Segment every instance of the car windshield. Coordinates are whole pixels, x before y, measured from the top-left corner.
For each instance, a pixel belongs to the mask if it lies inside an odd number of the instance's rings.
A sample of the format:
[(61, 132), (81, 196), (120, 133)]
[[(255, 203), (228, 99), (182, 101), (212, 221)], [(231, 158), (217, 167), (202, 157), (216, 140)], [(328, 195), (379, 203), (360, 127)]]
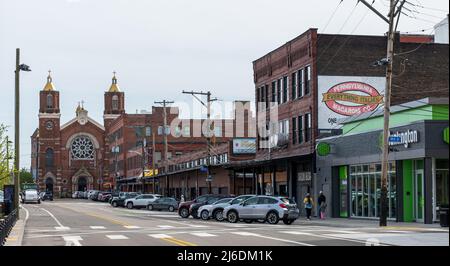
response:
[(223, 203), (227, 203), (231, 201), (233, 199), (229, 198), (224, 198), (226, 199), (221, 199), (213, 203), (213, 205), (221, 204)]
[(233, 201), (229, 202), (234, 205), (234, 204), (238, 204), (245, 200), (246, 200), (252, 197), (253, 196), (242, 196), (237, 198), (236, 197)]

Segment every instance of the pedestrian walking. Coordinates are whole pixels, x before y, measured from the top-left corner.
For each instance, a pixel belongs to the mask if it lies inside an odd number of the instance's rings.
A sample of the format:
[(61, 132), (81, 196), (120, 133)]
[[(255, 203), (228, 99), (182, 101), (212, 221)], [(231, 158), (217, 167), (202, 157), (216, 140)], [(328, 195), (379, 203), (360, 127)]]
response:
[(185, 202), (185, 198), (183, 194), (182, 193), (180, 201), (183, 202)]
[(303, 203), (304, 201), (304, 206), (306, 211), (307, 219), (307, 220), (311, 220), (311, 215), (313, 207), (313, 200), (309, 193), (307, 193), (305, 197)]
[(318, 203), (318, 213), (320, 217), (320, 219), (325, 219), (325, 214), (327, 205), (326, 200), (326, 198), (322, 191), (319, 192)]

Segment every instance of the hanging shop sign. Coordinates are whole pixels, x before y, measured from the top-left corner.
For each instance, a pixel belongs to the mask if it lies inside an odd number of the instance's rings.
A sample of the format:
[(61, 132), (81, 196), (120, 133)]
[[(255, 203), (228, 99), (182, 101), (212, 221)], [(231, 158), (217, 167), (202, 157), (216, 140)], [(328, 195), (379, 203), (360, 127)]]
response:
[(331, 145), (329, 143), (323, 142), (319, 142), (316, 146), (316, 151), (318, 155), (322, 157), (322, 156), (326, 156), (330, 154), (331, 152)]
[(373, 77), (329, 76), (318, 76), (319, 95), (323, 97), (318, 97), (319, 129), (335, 129), (340, 127), (339, 120), (348, 117), (374, 111), (384, 103), (384, 97), (385, 77)]
[(393, 146), (402, 145), (406, 148), (408, 148), (410, 144), (419, 142), (419, 134), (417, 130), (408, 130), (404, 132), (402, 132), (390, 133), (389, 140), (389, 146)]
[(237, 139), (233, 139), (233, 154), (255, 154), (256, 152), (256, 138), (235, 138)]

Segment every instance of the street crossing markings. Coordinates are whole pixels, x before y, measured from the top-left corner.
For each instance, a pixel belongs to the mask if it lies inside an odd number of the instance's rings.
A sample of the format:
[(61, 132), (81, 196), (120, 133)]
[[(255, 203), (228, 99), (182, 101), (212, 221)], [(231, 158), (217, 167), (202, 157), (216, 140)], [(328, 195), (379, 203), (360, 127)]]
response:
[(164, 238), (171, 238), (171, 236), (164, 234), (149, 234), (148, 236), (159, 239)]
[(66, 246), (82, 246), (80, 242), (78, 242), (84, 240), (79, 236), (63, 236), (64, 241), (66, 242)]
[(142, 227), (137, 226), (125, 225), (124, 227), (128, 229), (138, 229)]
[(218, 236), (213, 234), (201, 232), (196, 232), (198, 233), (189, 233), (192, 235), (200, 237), (215, 237)]
[(70, 230), (70, 227), (62, 226), (53, 227), (57, 230), (60, 231), (66, 231)]
[(258, 234), (247, 232), (232, 232), (232, 234), (234, 234), (244, 236), (251, 236), (263, 238), (278, 241), (283, 242), (300, 245), (305, 246), (314, 246), (314, 245), (306, 243), (295, 241), (278, 238), (267, 236), (265, 236)]
[(166, 225), (159, 225), (156, 227), (164, 229), (169, 229), (176, 228), (174, 226)]
[(123, 235), (106, 235), (106, 237), (112, 240), (124, 240), (129, 239), (129, 238)]
[(259, 236), (261, 235), (253, 233), (247, 232), (230, 232), (233, 234), (244, 236)]
[(106, 229), (106, 227), (104, 226), (90, 226), (90, 228), (95, 230)]

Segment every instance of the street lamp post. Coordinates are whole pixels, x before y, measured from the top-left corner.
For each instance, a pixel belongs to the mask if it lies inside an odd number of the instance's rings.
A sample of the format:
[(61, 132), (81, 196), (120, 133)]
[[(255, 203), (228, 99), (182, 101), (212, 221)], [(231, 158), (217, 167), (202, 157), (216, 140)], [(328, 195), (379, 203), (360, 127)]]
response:
[[(20, 166), (20, 147), (19, 143), (20, 135), (20, 102), (19, 77), (20, 71), (32, 71), (28, 66), (24, 64), (20, 64), (20, 48), (16, 48), (16, 56), (15, 79), (15, 141), (14, 139), (15, 145), (14, 170), (14, 194), (15, 198), (14, 207), (18, 209), (19, 205), (19, 190), (20, 170), (19, 172)], [(19, 219), (19, 211), (17, 211), (17, 219)]]

